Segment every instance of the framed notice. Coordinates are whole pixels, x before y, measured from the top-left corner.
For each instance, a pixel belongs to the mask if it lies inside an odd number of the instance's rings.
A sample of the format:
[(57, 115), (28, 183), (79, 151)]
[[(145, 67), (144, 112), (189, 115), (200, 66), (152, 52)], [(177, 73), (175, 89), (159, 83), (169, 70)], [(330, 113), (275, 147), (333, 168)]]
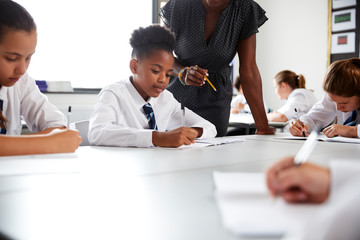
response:
[(332, 8), (335, 9), (343, 8), (348, 7), (355, 6), (356, 4), (356, 0), (333, 0), (332, 3)]
[(356, 9), (354, 8), (352, 9), (344, 10), (340, 11), (336, 11), (332, 13), (332, 32), (337, 32), (342, 31), (355, 29), (356, 27)]
[(336, 54), (351, 53), (355, 53), (355, 45), (356, 47), (355, 38), (355, 32), (348, 32), (346, 33), (332, 34), (331, 47), (331, 54)]

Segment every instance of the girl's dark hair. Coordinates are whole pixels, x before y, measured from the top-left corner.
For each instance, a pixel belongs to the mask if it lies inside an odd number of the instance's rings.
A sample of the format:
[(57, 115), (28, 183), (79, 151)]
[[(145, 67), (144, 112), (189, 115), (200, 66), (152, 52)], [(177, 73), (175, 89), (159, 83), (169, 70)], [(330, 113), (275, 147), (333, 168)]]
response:
[(350, 58), (352, 59), (339, 60), (332, 63), (328, 68), (324, 78), (323, 87), (326, 92), (339, 96), (344, 97), (360, 96), (360, 58)]
[(26, 9), (17, 3), (10, 0), (0, 0), (0, 42), (1, 42), (6, 33), (7, 29), (16, 30), (30, 32), (33, 30), (36, 30), (36, 25), (33, 19)]
[(175, 35), (169, 30), (159, 25), (151, 25), (145, 28), (141, 27), (133, 31), (132, 35), (130, 39), (130, 44), (133, 48), (132, 55), (133, 59), (135, 57), (139, 59), (145, 58), (151, 56), (155, 50), (156, 51), (163, 50), (172, 53), (175, 47)]
[(304, 76), (301, 74), (297, 75), (295, 72), (288, 70), (284, 70), (275, 75), (275, 80), (277, 84), (281, 84), (283, 82), (287, 83), (292, 89), (303, 88), (305, 88), (305, 84), (306, 82)]

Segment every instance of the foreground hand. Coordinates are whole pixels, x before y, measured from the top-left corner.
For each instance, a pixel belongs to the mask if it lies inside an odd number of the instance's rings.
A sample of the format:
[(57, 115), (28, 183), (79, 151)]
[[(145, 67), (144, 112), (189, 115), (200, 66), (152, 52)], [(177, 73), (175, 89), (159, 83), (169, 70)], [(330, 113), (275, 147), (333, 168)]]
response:
[(303, 136), (303, 132), (305, 132), (305, 135), (307, 136), (310, 134), (306, 132), (309, 130), (309, 126), (301, 121), (301, 125), (300, 122), (298, 119), (294, 119), (290, 121), (289, 126), (289, 132), (294, 136)]
[(327, 137), (334, 137), (339, 135), (345, 137), (358, 137), (357, 134), (357, 127), (355, 126), (348, 126), (344, 125), (332, 124), (324, 129), (323, 132)]
[(198, 130), (193, 128), (183, 127), (181, 127), (171, 131), (163, 132), (153, 131), (152, 139), (153, 143), (155, 146), (166, 147), (178, 147), (182, 145), (190, 145), (190, 144), (195, 142), (196, 137), (200, 134)]
[(294, 158), (288, 157), (273, 165), (266, 173), (266, 182), (271, 194), (274, 196), (279, 195), (285, 199), (288, 202), (296, 203), (297, 202), (322, 203), (328, 198), (330, 190), (330, 170), (310, 163), (305, 163), (298, 166), (294, 166)]
[(208, 71), (197, 66), (191, 66), (186, 72), (185, 79), (186, 80), (184, 80), (187, 85), (200, 86), (204, 85), (206, 80), (204, 78), (205, 75), (208, 76)]
[(271, 135), (275, 134), (276, 130), (276, 128), (271, 126), (267, 127), (269, 128), (263, 129), (258, 129), (256, 130), (256, 134), (261, 135)]
[(82, 140), (80, 136), (79, 131), (75, 130), (58, 130), (60, 131), (55, 131), (51, 132), (48, 134), (49, 140), (49, 145), (51, 149), (52, 152), (57, 153), (64, 153), (75, 152)]

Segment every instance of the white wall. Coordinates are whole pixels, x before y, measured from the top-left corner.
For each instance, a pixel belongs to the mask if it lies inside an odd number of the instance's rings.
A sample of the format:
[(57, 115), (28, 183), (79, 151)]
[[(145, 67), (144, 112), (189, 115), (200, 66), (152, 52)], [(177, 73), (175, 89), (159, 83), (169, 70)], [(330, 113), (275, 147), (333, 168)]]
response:
[[(263, 92), (266, 105), (274, 110), (285, 104), (284, 100), (280, 101), (274, 92), (273, 81), (273, 77), (281, 70), (288, 69), (305, 76), (307, 82), (305, 87), (315, 90), (315, 95), (319, 99), (323, 96), (322, 81), (326, 70), (327, 58), (327, 32), (328, 10), (328, 0), (304, 0), (300, 1), (296, 0), (255, 0), (264, 9), (269, 20), (260, 28), (257, 37), (257, 63), (262, 77), (263, 85)], [(235, 76), (238, 76), (238, 60), (236, 57), (235, 66)]]

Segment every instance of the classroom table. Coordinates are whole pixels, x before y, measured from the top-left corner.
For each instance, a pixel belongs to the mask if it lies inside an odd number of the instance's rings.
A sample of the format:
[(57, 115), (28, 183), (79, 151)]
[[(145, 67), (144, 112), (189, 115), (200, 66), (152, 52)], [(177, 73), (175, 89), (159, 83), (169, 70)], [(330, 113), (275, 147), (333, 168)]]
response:
[[(245, 135), (249, 135), (250, 133), (250, 129), (256, 129), (255, 121), (254, 120), (252, 114), (248, 113), (238, 113), (236, 114), (230, 114), (229, 122), (228, 127), (231, 128), (237, 128), (244, 129), (245, 133)], [(284, 128), (288, 125), (288, 122), (269, 122), (269, 126), (276, 127), (274, 128), (279, 129), (279, 132), (284, 132)]]
[[(223, 226), (214, 196), (213, 171), (262, 172), (282, 157), (295, 154), (302, 146), (303, 141), (278, 139), (273, 136), (250, 135), (245, 137), (246, 141), (230, 144), (193, 149), (173, 150), (156, 148), (81, 147), (73, 154), (57, 154), (9, 157), (0, 157), (0, 226), (0, 232), (11, 239), (146, 239), (197, 240), (201, 239), (218, 240), (245, 239), (228, 232)], [(309, 160), (326, 166), (330, 158), (358, 158), (360, 151), (360, 145), (339, 143), (319, 142)]]

